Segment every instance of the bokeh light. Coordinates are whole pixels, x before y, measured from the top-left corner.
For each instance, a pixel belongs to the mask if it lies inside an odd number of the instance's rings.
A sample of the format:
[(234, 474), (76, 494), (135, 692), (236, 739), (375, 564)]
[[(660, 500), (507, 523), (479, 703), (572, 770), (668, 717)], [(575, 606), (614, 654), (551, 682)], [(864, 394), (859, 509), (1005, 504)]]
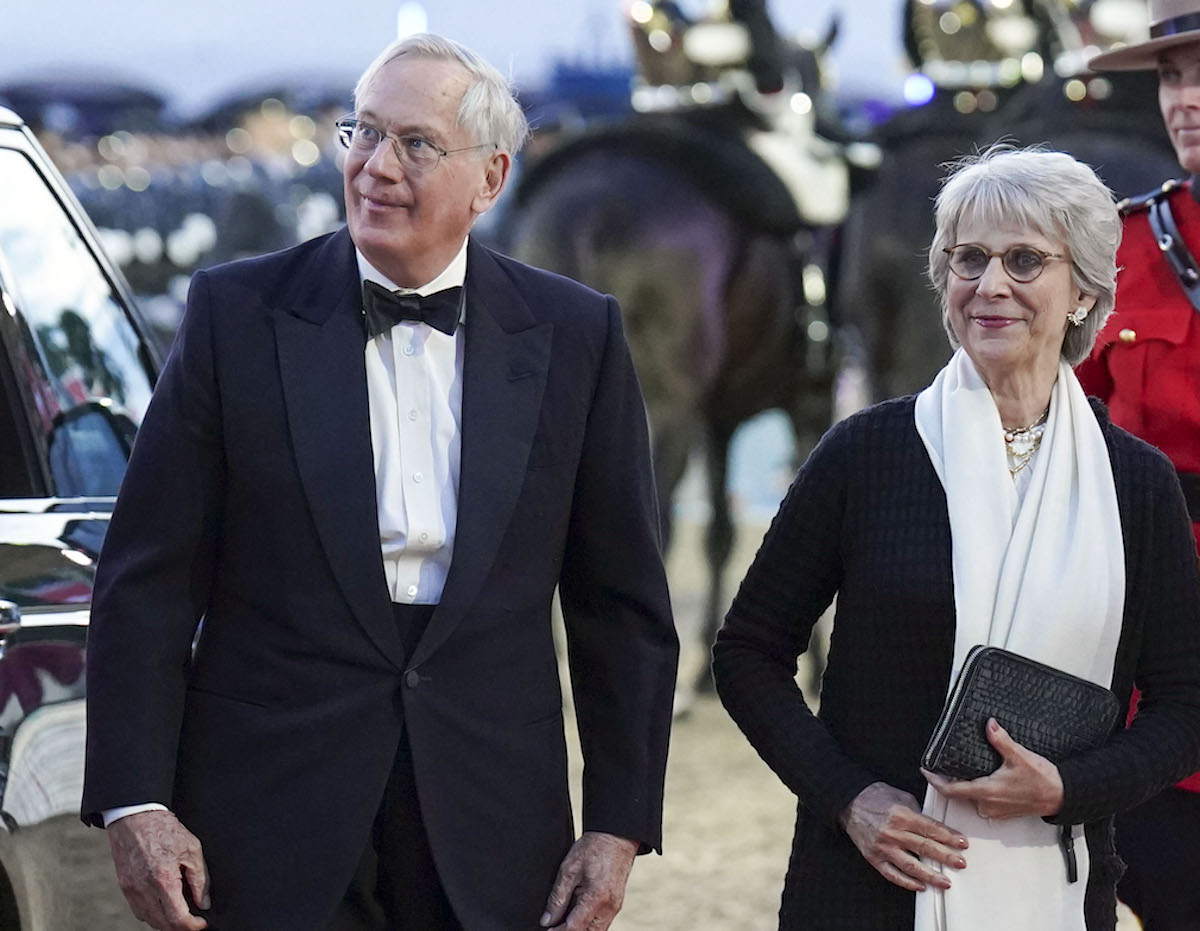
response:
[(321, 153), (319, 147), (310, 139), (302, 139), (296, 141), (292, 147), (292, 156), (297, 163), (305, 167), (310, 167), (314, 165), (319, 161)]
[(1029, 52), (1024, 55), (1021, 60), (1021, 71), (1024, 79), (1030, 83), (1036, 83), (1040, 81), (1044, 75), (1045, 66), (1042, 58), (1037, 52)]
[(228, 149), (235, 154), (244, 154), (249, 151), (252, 142), (250, 134), (243, 127), (234, 127), (227, 132), (225, 138)]
[(97, 175), (101, 186), (107, 190), (114, 191), (120, 188), (124, 183), (124, 176), (120, 168), (115, 165), (109, 164), (100, 167)]
[(222, 187), (229, 181), (229, 174), (224, 163), (215, 159), (210, 159), (203, 164), (201, 168), (201, 176), (203, 181), (208, 185), (212, 187)]
[(913, 106), (921, 106), (931, 101), (936, 93), (936, 87), (933, 81), (925, 75), (920, 73), (914, 73), (905, 80), (903, 87), (903, 95), (906, 102)]
[(125, 170), (125, 185), (131, 190), (135, 192), (142, 192), (148, 189), (151, 183), (151, 175), (142, 165), (134, 165)]
[(998, 69), (998, 78), (1001, 84), (1006, 87), (1013, 87), (1021, 81), (1022, 77), (1022, 70), (1021, 61), (1016, 58), (1006, 58), (1000, 62)]
[(812, 99), (808, 94), (801, 92), (797, 92), (790, 97), (790, 107), (793, 112), (799, 115), (805, 115), (811, 112), (813, 108), (813, 103)]
[(289, 130), (293, 138), (299, 140), (308, 140), (312, 139), (316, 131), (315, 123), (312, 118), (304, 114), (297, 114), (290, 119), (289, 124)]
[(152, 228), (146, 227), (138, 230), (133, 234), (133, 254), (136, 259), (145, 264), (150, 264), (158, 261), (163, 254), (164, 244), (161, 235)]
[(641, 0), (637, 0), (630, 8), (629, 13), (630, 18), (635, 22), (642, 25), (649, 23), (653, 16), (654, 12), (653, 8), (650, 3)]
[(961, 18), (955, 12), (949, 11), (942, 14), (939, 20), (939, 26), (943, 32), (949, 35), (957, 34), (961, 29), (963, 24)]
[(1107, 100), (1112, 94), (1113, 88), (1110, 80), (1103, 77), (1095, 77), (1088, 81), (1087, 87), (1088, 95), (1094, 99), (1099, 100)]
[(663, 30), (659, 29), (655, 29), (650, 32), (647, 39), (651, 47), (656, 51), (660, 53), (664, 53), (670, 49), (673, 43), (670, 34)]
[[(820, 266), (813, 264), (807, 264), (802, 273), (802, 286), (805, 300), (814, 306), (823, 304), (827, 296), (827, 291), (824, 273)], [(815, 341), (819, 342), (828, 337), (828, 327), (821, 321), (813, 321), (809, 326), (809, 336)], [(819, 325), (825, 328), (814, 333), (813, 328)]]

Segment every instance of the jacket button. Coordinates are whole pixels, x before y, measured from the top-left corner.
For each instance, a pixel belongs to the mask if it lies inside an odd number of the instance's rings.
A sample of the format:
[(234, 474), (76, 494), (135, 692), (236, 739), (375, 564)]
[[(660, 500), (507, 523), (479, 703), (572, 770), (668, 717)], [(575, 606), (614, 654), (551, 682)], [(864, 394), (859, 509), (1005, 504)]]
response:
[(1129, 328), (1125, 328), (1120, 330), (1118, 335), (1120, 340), (1125, 343), (1131, 343), (1135, 341), (1137, 337), (1136, 331)]
[(410, 670), (405, 676), (405, 684), (410, 688), (415, 688), (419, 685), (420, 677), (416, 670)]

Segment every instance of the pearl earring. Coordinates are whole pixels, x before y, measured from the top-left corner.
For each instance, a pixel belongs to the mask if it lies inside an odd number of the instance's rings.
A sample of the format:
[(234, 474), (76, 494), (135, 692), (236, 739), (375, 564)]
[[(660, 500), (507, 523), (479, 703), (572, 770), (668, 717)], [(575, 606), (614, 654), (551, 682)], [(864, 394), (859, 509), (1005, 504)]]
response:
[(1081, 305), (1077, 307), (1074, 311), (1068, 314), (1067, 318), (1073, 325), (1078, 326), (1082, 325), (1089, 312), (1088, 308)]

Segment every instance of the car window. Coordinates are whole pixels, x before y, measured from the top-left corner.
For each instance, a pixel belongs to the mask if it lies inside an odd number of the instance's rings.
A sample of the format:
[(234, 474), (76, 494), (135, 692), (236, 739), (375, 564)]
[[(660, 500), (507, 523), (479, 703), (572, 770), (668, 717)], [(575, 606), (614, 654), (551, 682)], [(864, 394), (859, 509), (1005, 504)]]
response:
[(48, 459), (55, 495), (62, 497), (116, 495), (132, 437), (150, 399), (152, 383), (139, 357), (139, 339), (111, 285), (69, 217), (32, 163), (19, 151), (0, 148), (0, 284), (19, 319), (22, 343), (15, 375), (24, 383)]

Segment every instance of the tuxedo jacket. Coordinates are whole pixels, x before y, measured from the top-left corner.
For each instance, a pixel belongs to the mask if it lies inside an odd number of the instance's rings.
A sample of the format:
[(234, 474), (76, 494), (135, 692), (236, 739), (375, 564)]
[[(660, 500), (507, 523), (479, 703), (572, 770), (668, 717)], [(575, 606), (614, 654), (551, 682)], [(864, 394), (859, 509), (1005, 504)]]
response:
[(442, 882), (459, 918), (468, 930), (534, 928), (573, 832), (557, 665), (550, 624), (552, 594), (559, 585), (565, 618), (576, 712), (585, 757), (583, 827), (637, 839), (645, 849), (659, 848), (662, 793), (677, 649), (662, 564), (645, 416), (615, 300), (469, 243), (458, 519), (454, 555), (440, 603), (413, 655), (404, 656), (384, 577), (368, 416), (361, 292), (353, 246), (346, 229), (287, 251), (198, 273), (183, 323), (136, 441), (98, 568), (89, 643), (88, 743), (83, 815), (92, 824), (108, 807), (162, 801), (200, 838), (211, 874), (212, 922), (218, 929), (323, 929), (359, 862), (402, 734), (408, 733), (422, 815)]

